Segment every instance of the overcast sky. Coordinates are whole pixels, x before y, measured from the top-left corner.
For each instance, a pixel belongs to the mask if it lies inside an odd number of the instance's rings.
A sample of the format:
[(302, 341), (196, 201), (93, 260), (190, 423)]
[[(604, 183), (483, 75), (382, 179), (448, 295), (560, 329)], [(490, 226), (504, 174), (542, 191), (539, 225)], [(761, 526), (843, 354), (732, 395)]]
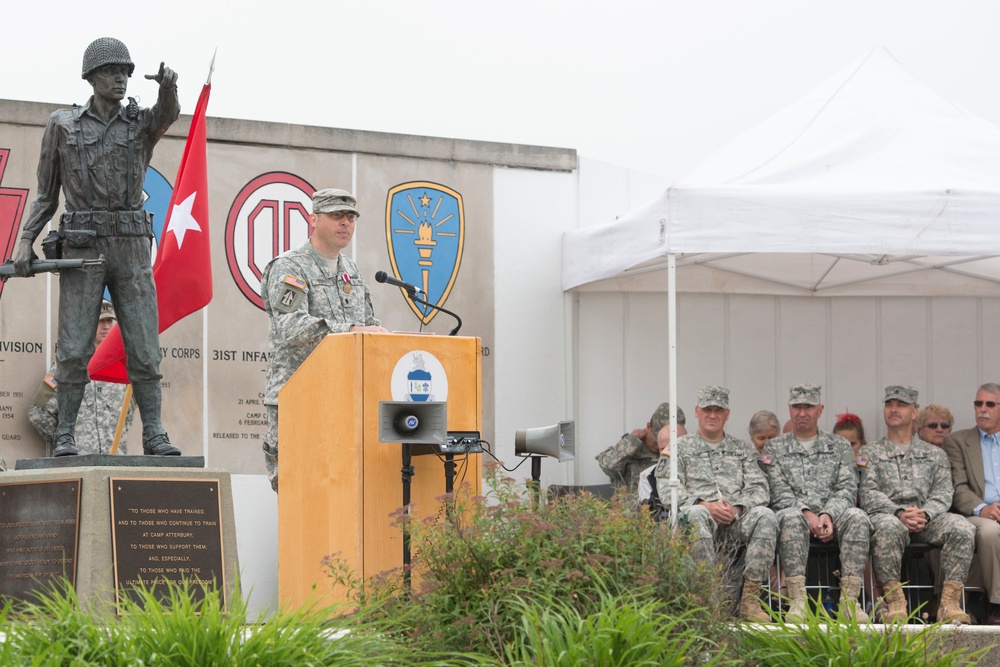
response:
[(810, 0), (507, 0), (498, 3), (473, 0), (311, 0), (216, 2), (212, 0), (105, 4), (51, 0), (19, 3), (3, 10), (0, 98), (66, 104), (85, 101), (91, 89), (80, 77), (82, 52), (95, 37), (113, 36), (125, 41), (138, 68), (128, 90), (147, 106), (155, 100), (155, 86), (140, 76), (155, 71), (161, 59), (178, 71), (182, 112), (192, 112), (215, 47), (218, 51), (209, 116), (574, 148), (584, 156), (634, 168), (677, 180), (721, 145), (792, 102), (874, 47), (885, 46), (914, 76), (939, 93), (1000, 126), (1000, 38), (1000, 4), (994, 0), (840, 0), (825, 2)]

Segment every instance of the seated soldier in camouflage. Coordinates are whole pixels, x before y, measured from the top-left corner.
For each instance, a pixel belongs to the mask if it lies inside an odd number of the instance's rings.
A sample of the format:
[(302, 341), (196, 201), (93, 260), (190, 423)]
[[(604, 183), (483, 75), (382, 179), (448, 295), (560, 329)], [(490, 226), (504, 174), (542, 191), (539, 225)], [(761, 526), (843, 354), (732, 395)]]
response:
[(670, 497), (670, 456), (677, 458), (678, 514), (686, 519), (695, 533), (695, 557), (710, 562), (716, 557), (716, 540), (746, 547), (743, 591), (739, 608), (740, 618), (765, 623), (771, 618), (761, 607), (759, 595), (774, 558), (777, 527), (774, 513), (767, 507), (769, 496), (766, 478), (758, 464), (758, 452), (750, 443), (726, 434), (724, 428), (730, 413), (728, 388), (709, 386), (699, 391), (695, 413), (698, 423), (697, 432), (681, 438), (663, 452), (656, 469), (658, 493), (665, 504)]
[(911, 387), (887, 386), (885, 392), (883, 412), (888, 431), (886, 437), (860, 448), (857, 464), (861, 474), (860, 505), (869, 515), (874, 528), (872, 558), (875, 574), (882, 583), (887, 610), (885, 619), (894, 623), (908, 618), (907, 602), (900, 583), (903, 552), (912, 539), (941, 547), (940, 565), (944, 581), (936, 618), (941, 623), (968, 624), (971, 618), (962, 611), (961, 600), (975, 545), (975, 528), (961, 516), (949, 512), (954, 492), (950, 463), (943, 450), (914, 436), (912, 427), (917, 413), (917, 390)]
[(785, 575), (790, 605), (786, 620), (801, 621), (806, 611), (805, 575), (810, 539), (826, 543), (836, 539), (840, 546), (841, 578), (840, 614), (868, 623), (868, 617), (858, 603), (869, 546), (872, 525), (864, 511), (854, 506), (858, 490), (857, 473), (854, 453), (847, 439), (818, 430), (818, 421), (823, 411), (819, 385), (803, 384), (790, 387), (789, 409), (792, 431), (771, 440), (764, 446), (760, 460), (766, 471), (770, 486), (771, 508), (775, 511), (779, 528), (778, 547)]
[[(111, 453), (128, 385), (124, 384), (95, 381), (91, 381), (85, 387), (75, 427), (75, 443), (80, 455)], [(32, 404), (28, 410), (28, 420), (45, 441), (47, 450), (52, 451), (58, 425), (58, 413), (57, 386), (55, 378), (56, 367), (54, 363), (36, 393)], [(105, 300), (102, 305), (94, 343), (95, 349), (110, 331), (116, 322), (116, 316), (112, 304)], [(133, 420), (135, 404), (130, 401), (117, 453), (127, 454), (125, 436)]]
[[(601, 453), (596, 458), (601, 468), (609, 477), (613, 485), (623, 486), (632, 494), (638, 494), (639, 481), (643, 471), (656, 464), (660, 457), (660, 448), (658, 442), (658, 436), (663, 428), (669, 429), (669, 403), (664, 402), (657, 407), (645, 428), (636, 429), (629, 433), (624, 434), (618, 442)], [(683, 411), (677, 408), (678, 437), (687, 433), (684, 425), (686, 420)]]

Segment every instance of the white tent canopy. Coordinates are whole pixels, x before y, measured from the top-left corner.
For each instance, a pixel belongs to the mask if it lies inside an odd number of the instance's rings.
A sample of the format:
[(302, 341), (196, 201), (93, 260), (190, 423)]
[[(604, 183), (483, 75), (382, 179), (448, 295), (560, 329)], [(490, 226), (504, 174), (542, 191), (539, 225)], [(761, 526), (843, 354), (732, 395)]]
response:
[(1000, 129), (923, 86), (884, 49), (878, 48), (781, 112), (728, 144), (660, 197), (609, 222), (574, 230), (564, 236), (563, 289), (666, 289), (665, 279), (656, 275), (671, 254), (676, 255), (678, 290), (795, 294), (1000, 294), (1000, 235)]
[[(877, 294), (1000, 294), (1000, 234), (996, 230), (1000, 212), (1000, 129), (927, 89), (909, 74), (885, 49), (876, 49), (803, 98), (723, 148), (657, 200), (606, 223), (573, 230), (563, 237), (563, 289), (667, 289), (670, 412), (677, 404), (676, 295), (678, 290), (840, 295)], [(670, 457), (672, 517), (677, 515), (677, 456)], [(671, 415), (671, 442), (677, 444), (676, 413)]]

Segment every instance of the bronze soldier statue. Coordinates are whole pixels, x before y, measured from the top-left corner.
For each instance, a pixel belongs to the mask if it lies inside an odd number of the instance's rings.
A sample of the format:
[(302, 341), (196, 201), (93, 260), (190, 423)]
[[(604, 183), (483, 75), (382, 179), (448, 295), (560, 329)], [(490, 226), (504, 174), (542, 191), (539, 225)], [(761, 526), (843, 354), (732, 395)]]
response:
[(146, 454), (179, 455), (181, 451), (171, 444), (161, 422), (160, 354), (156, 292), (151, 267), (152, 215), (143, 209), (143, 184), (154, 146), (180, 114), (175, 72), (161, 63), (157, 74), (145, 76), (159, 83), (158, 101), (150, 108), (140, 108), (133, 97), (123, 106), (128, 80), (135, 68), (125, 44), (115, 38), (103, 37), (92, 42), (83, 53), (82, 76), (93, 88), (93, 96), (82, 106), (58, 110), (50, 116), (42, 141), (38, 170), (38, 189), (13, 259), (18, 276), (31, 276), (32, 244), (58, 208), (60, 189), (65, 200), (65, 211), (60, 219), (58, 249), (66, 259), (94, 259), (103, 256), (105, 263), (61, 271), (57, 360), (58, 425), (53, 456), (77, 455), (74, 428), (88, 377), (87, 365), (95, 350), (94, 338), (106, 286), (115, 305), (127, 357), (126, 367), (143, 424), (143, 449)]

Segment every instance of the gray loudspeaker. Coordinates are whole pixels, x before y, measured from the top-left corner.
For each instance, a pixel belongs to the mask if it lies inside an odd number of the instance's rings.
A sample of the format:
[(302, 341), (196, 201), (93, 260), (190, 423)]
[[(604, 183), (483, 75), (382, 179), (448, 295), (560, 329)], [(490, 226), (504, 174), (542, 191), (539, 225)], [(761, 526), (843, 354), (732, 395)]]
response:
[(549, 456), (557, 459), (561, 462), (574, 460), (575, 456), (574, 421), (562, 421), (555, 425), (516, 431), (515, 439), (515, 453), (520, 456), (539, 455)]
[(379, 401), (379, 432), (378, 439), (380, 443), (398, 443), (444, 445), (448, 440), (446, 402)]

